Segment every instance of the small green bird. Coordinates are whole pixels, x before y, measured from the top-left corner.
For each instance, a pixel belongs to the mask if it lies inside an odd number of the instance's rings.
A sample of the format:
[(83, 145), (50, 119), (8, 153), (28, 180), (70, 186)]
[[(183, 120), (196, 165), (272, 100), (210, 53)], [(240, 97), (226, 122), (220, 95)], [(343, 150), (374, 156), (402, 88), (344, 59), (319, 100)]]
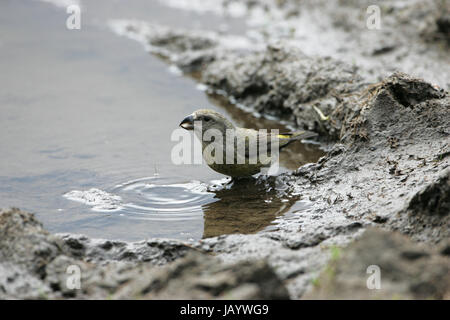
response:
[(308, 131), (301, 131), (290, 133), (276, 134), (270, 133), (266, 130), (258, 130), (235, 127), (226, 117), (215, 111), (208, 109), (200, 109), (187, 116), (179, 125), (186, 130), (193, 130), (196, 135), (202, 143), (203, 158), (211, 168), (215, 171), (233, 178), (247, 177), (259, 173), (262, 168), (267, 168), (277, 160), (279, 151), (294, 141), (311, 137), (318, 135)]

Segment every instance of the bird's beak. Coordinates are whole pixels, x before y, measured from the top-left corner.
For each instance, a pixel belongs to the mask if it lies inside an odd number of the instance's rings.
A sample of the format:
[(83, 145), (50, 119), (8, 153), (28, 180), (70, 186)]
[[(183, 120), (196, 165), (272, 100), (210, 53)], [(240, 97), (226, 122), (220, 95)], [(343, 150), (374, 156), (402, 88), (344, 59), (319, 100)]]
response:
[(192, 115), (188, 115), (180, 124), (180, 128), (181, 127), (187, 130), (193, 130), (194, 128), (194, 119)]

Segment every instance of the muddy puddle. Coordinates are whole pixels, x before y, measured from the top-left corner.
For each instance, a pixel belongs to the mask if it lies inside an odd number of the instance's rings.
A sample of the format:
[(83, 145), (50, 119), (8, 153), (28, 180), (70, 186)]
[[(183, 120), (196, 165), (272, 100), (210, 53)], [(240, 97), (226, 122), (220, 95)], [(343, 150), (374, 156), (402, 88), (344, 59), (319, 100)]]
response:
[[(244, 27), (244, 22), (237, 18), (183, 11), (164, 6), (156, 1), (134, 1), (131, 7), (124, 1), (116, 1), (113, 6), (107, 1), (83, 1), (82, 30), (68, 30), (65, 25), (67, 14), (62, 8), (46, 2), (7, 0), (0, 3), (0, 104), (0, 148), (2, 155), (0, 170), (0, 207), (16, 206), (35, 213), (49, 231), (79, 233), (98, 238), (133, 240), (157, 237), (191, 240), (231, 233), (254, 233), (269, 227), (277, 216), (307, 209), (308, 205), (299, 195), (288, 194), (270, 181), (247, 180), (235, 183), (204, 165), (174, 165), (170, 157), (174, 143), (169, 138), (183, 118), (197, 108), (208, 107), (223, 113), (239, 126), (288, 130), (276, 121), (259, 117), (226, 102), (221, 96), (209, 95), (198, 89), (195, 79), (181, 76), (161, 59), (146, 52), (139, 43), (117, 36), (107, 26), (110, 19), (139, 19), (182, 28), (225, 29), (232, 33), (239, 33)], [(292, 170), (305, 163), (316, 161), (323, 153), (317, 145), (298, 143), (291, 144), (281, 156), (281, 171)]]

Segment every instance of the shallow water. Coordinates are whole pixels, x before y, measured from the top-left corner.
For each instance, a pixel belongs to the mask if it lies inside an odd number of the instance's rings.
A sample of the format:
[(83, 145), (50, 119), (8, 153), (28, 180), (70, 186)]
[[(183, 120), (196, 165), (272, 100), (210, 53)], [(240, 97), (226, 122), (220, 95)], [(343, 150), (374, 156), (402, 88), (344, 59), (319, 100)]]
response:
[[(15, 206), (35, 213), (49, 231), (83, 233), (93, 237), (132, 240), (155, 237), (194, 239), (227, 233), (260, 231), (278, 216), (290, 210), (302, 210), (304, 204), (296, 202), (298, 197), (281, 194), (251, 182), (244, 185), (226, 184), (227, 180), (204, 165), (173, 165), (169, 154), (175, 143), (170, 141), (171, 134), (183, 118), (197, 108), (206, 106), (224, 113), (238, 125), (259, 128), (284, 128), (276, 122), (257, 118), (227, 103), (219, 96), (209, 96), (197, 89), (195, 80), (172, 73), (163, 61), (145, 52), (140, 44), (114, 34), (107, 26), (108, 19), (141, 19), (178, 27), (215, 29), (228, 25), (228, 31), (237, 33), (245, 26), (242, 20), (165, 8), (158, 1), (83, 1), (82, 30), (68, 30), (65, 26), (67, 15), (65, 10), (47, 3), (21, 0), (5, 0), (0, 3), (0, 148), (2, 155), (0, 170), (0, 208)], [(295, 143), (282, 155), (281, 162), (284, 169), (294, 169), (304, 163), (314, 161), (323, 153), (314, 146)], [(105, 193), (93, 198), (94, 202), (106, 195), (117, 201), (108, 208), (95, 206), (77, 197), (66, 196), (73, 191), (85, 192), (92, 189)]]

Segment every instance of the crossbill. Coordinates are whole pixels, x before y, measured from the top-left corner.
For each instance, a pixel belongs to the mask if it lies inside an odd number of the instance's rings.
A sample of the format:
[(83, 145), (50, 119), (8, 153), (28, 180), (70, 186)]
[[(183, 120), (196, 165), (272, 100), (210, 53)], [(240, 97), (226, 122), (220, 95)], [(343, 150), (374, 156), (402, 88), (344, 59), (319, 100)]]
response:
[(318, 134), (307, 131), (301, 131), (279, 134), (278, 131), (257, 130), (237, 127), (223, 115), (213, 110), (207, 109), (200, 109), (187, 116), (179, 125), (186, 130), (193, 130), (196, 136), (200, 139), (202, 146), (203, 157), (209, 167), (215, 171), (233, 178), (247, 177), (259, 173), (262, 168), (268, 168), (278, 160), (279, 151), (291, 143), (295, 141), (312, 137)]

